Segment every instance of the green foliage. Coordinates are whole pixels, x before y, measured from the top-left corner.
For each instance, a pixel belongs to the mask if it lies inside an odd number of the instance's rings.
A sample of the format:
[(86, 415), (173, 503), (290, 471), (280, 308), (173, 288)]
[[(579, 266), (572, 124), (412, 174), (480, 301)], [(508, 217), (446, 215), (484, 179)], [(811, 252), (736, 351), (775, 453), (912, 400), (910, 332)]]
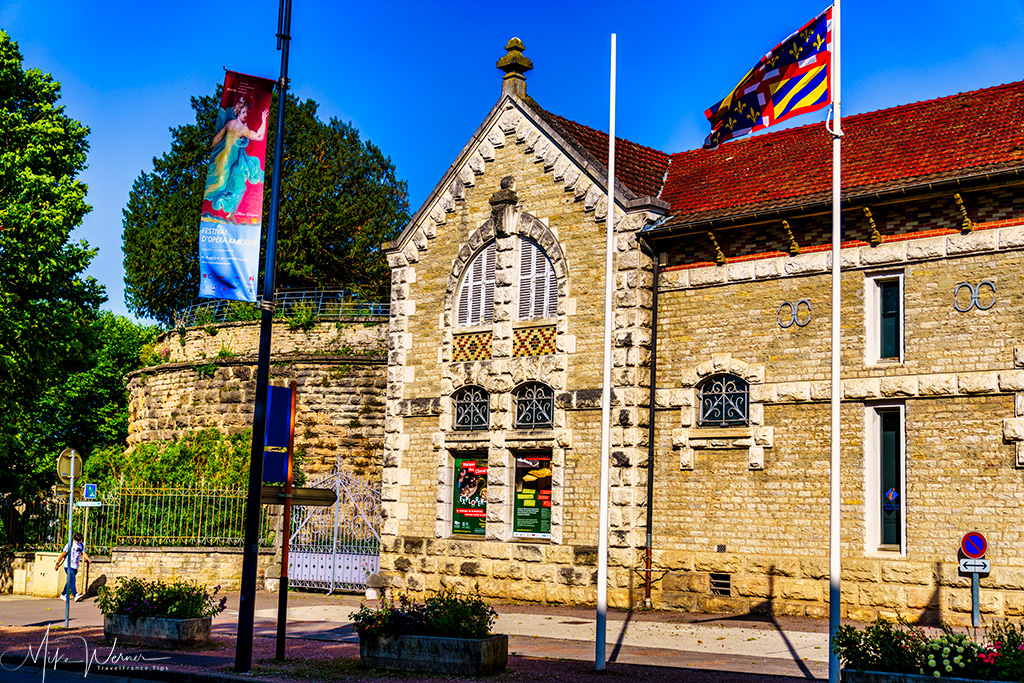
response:
[(984, 648), (978, 655), (979, 675), (993, 680), (1010, 681), (1024, 681), (1024, 626), (1010, 622), (996, 622), (988, 627), (986, 635), (987, 642)]
[(87, 369), (99, 344), (98, 310), (106, 296), (94, 279), (82, 276), (95, 253), (85, 242), (71, 243), (70, 234), (90, 209), (85, 202), (86, 186), (75, 178), (85, 168), (88, 128), (67, 116), (59, 104), (61, 85), (37, 69), (24, 70), (22, 54), (8, 34), (0, 30), (0, 341), (0, 472), (5, 473), (0, 490), (29, 494), (53, 481), (53, 447), (70, 435), (50, 430), (47, 401), (72, 376)]
[(287, 311), (284, 315), (284, 319), (290, 331), (302, 330), (307, 332), (315, 326), (317, 321), (317, 307), (311, 303), (299, 303), (289, 307)]
[(211, 379), (215, 376), (218, 365), (211, 363), (205, 364), (192, 364), (191, 367), (197, 375), (199, 379)]
[(258, 308), (252, 303), (235, 301), (229, 304), (226, 316), (226, 321), (231, 322), (244, 322), (260, 320), (261, 314)]
[(944, 677), (964, 678), (968, 676), (973, 677), (977, 674), (978, 655), (982, 648), (964, 634), (956, 634), (947, 632), (921, 645), (924, 660), (917, 673), (937, 678)]
[(845, 667), (857, 669), (901, 673), (918, 673), (925, 660), (921, 646), (928, 640), (921, 629), (909, 625), (902, 618), (896, 623), (880, 617), (862, 631), (848, 625), (840, 626), (835, 635), (833, 649)]
[(250, 430), (227, 436), (212, 427), (201, 431), (189, 432), (176, 441), (140, 443), (127, 452), (118, 445), (97, 451), (84, 465), (85, 481), (100, 484), (101, 490), (111, 490), (123, 481), (124, 485), (140, 487), (185, 486), (203, 481), (211, 485), (229, 488), (244, 486), (247, 482), (252, 435)]
[(123, 444), (128, 437), (128, 399), (125, 375), (141, 366), (141, 350), (152, 343), (158, 332), (157, 328), (139, 325), (124, 317), (102, 311), (96, 322), (96, 340), (99, 346), (85, 358), (86, 367), (65, 377), (60, 385), (48, 387), (39, 400), (41, 411), (34, 426), (36, 434), (35, 442), (46, 446), (50, 453), (59, 452), (66, 445), (74, 445), (87, 459), (95, 448)]
[(1024, 626), (1009, 622), (997, 622), (987, 628), (986, 642), (982, 644), (961, 633), (955, 633), (944, 625), (942, 635), (929, 639), (920, 628), (911, 626), (901, 619), (896, 623), (880, 618), (862, 630), (846, 625), (840, 627), (835, 636), (834, 650), (844, 666), (850, 668), (892, 673), (912, 673), (938, 678), (965, 678), (1002, 681), (1024, 681)]
[(423, 603), (412, 602), (405, 594), (400, 594), (398, 605), (388, 596), (382, 599), (380, 607), (372, 608), (362, 605), (358, 611), (350, 615), (360, 637), (407, 635), (420, 635), (476, 639), (490, 636), (492, 626), (497, 615), (493, 608), (484, 602), (478, 593), (470, 596), (460, 596), (449, 588), (429, 598)]
[[(300, 101), (289, 95), (286, 105), (286, 130), (278, 239), (276, 285), (282, 288), (311, 289), (358, 284), (377, 300), (388, 291), (390, 277), (379, 244), (394, 238), (408, 219), (407, 185), (396, 178), (392, 162), (371, 142), (363, 142), (355, 128), (334, 118), (325, 123), (317, 117), (318, 104), (311, 100)], [(212, 133), (220, 94), (191, 99), (196, 121), (171, 129), (171, 150), (155, 160), (153, 172), (144, 172), (135, 180), (123, 217), (127, 301), (132, 310), (170, 325), (172, 313), (194, 299), (199, 286), (197, 245), (200, 213)], [(275, 92), (268, 125), (266, 170), (268, 187), (275, 168), (274, 152), (277, 104)], [(264, 235), (269, 217), (269, 191), (264, 205)]]
[(231, 348), (229, 344), (223, 342), (219, 351), (218, 350), (217, 358), (229, 358), (238, 356), (239, 354), (234, 352)]
[(170, 582), (156, 581), (151, 582), (138, 578), (127, 578), (120, 577), (113, 586), (102, 586), (98, 592), (97, 602), (103, 615), (123, 615), (135, 618), (142, 617), (185, 619), (211, 617), (221, 613), (226, 607), (226, 598), (216, 599), (219, 586), (211, 592), (196, 583), (176, 580)]

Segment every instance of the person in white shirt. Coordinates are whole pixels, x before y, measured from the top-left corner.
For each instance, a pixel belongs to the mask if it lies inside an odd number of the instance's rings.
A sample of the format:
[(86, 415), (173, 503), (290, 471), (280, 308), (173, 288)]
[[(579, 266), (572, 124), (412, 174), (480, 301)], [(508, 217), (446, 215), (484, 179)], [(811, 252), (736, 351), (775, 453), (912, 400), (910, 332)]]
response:
[(64, 548), (55, 565), (55, 569), (59, 570), (66, 557), (70, 556), (70, 561), (67, 570), (67, 581), (61, 596), (61, 600), (67, 600), (69, 595), (76, 601), (81, 601), (85, 594), (78, 594), (76, 588), (76, 576), (81, 558), (85, 559), (86, 563), (91, 564), (91, 560), (85, 551), (82, 533), (74, 533), (72, 542)]

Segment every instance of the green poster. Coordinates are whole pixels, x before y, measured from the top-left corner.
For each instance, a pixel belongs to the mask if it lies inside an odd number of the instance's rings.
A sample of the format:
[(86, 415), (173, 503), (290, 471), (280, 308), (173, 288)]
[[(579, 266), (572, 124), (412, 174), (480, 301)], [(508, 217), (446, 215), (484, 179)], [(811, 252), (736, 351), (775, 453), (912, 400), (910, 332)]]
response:
[(487, 467), (485, 462), (478, 464), (477, 459), (455, 459), (455, 483), (453, 497), (453, 522), (452, 533), (456, 535), (485, 535), (486, 510)]
[(516, 456), (515, 473), (515, 487), (513, 535), (517, 537), (530, 538), (550, 538), (551, 521), (551, 472), (549, 455)]

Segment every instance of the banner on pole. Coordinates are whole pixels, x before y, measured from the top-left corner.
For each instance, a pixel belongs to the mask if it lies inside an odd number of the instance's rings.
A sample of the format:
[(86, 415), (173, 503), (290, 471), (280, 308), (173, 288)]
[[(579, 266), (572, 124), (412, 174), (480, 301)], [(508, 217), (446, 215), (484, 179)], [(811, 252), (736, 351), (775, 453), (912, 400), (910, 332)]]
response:
[(227, 71), (211, 145), (199, 230), (200, 297), (252, 301), (256, 299), (261, 233), (266, 137), (271, 98), (274, 81)]

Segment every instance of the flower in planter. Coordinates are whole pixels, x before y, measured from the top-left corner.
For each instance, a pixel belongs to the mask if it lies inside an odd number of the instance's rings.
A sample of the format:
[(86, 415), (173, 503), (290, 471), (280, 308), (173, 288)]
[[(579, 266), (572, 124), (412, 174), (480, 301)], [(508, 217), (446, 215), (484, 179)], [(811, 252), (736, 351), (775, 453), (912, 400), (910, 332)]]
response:
[(123, 615), (135, 618), (142, 617), (185, 619), (212, 617), (222, 612), (226, 607), (226, 598), (216, 599), (220, 586), (211, 591), (197, 583), (178, 580), (167, 582), (122, 577), (117, 580), (114, 586), (106, 586), (99, 589), (97, 601), (103, 615)]
[(360, 637), (416, 635), (477, 639), (489, 636), (497, 613), (477, 594), (462, 597), (449, 587), (421, 603), (412, 602), (406, 594), (400, 594), (397, 606), (392, 597), (382, 597), (379, 608), (371, 608), (364, 605), (350, 616)]

